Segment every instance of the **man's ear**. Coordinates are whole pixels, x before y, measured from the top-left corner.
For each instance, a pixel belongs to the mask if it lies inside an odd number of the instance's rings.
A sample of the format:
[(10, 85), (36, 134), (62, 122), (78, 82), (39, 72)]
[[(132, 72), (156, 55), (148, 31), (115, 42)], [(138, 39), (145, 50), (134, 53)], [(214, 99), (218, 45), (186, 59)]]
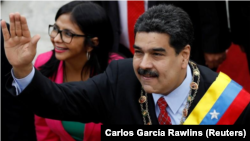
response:
[(180, 54), (182, 58), (182, 68), (186, 68), (187, 65), (189, 61), (191, 48), (190, 45), (186, 45), (182, 51), (181, 50)]

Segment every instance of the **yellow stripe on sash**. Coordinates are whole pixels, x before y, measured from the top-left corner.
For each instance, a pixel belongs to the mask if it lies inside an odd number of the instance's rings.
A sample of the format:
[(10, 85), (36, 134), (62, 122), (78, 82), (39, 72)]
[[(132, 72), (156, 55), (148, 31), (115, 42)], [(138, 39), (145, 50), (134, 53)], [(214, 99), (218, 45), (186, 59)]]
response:
[(222, 93), (230, 82), (231, 80), (232, 79), (225, 74), (221, 72), (220, 72), (218, 76), (201, 99), (193, 110), (187, 118), (183, 124), (184, 125), (196, 125), (200, 124), (204, 117), (205, 117), (212, 107)]

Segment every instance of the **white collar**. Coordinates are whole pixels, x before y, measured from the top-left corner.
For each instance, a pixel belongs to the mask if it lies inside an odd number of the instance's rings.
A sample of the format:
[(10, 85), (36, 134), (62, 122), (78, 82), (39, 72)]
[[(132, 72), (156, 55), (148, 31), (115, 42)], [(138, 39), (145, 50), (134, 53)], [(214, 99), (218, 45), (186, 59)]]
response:
[(152, 93), (155, 104), (156, 105), (159, 98), (163, 96), (166, 101), (168, 104), (171, 111), (175, 114), (179, 109), (183, 103), (185, 100), (186, 102), (190, 89), (190, 84), (192, 81), (192, 75), (190, 66), (188, 64), (187, 69), (187, 75), (186, 77), (180, 86), (178, 87), (166, 96), (161, 94), (158, 94)]

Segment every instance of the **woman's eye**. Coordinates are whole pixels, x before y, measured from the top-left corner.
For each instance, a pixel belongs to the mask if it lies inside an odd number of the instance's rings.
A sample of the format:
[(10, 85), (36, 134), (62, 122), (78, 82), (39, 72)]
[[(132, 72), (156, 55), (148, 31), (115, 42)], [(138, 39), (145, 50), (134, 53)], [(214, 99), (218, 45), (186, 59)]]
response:
[(72, 33), (67, 31), (65, 31), (64, 34), (65, 35), (69, 37), (72, 37)]
[(58, 28), (57, 27), (53, 27), (53, 30), (58, 31)]

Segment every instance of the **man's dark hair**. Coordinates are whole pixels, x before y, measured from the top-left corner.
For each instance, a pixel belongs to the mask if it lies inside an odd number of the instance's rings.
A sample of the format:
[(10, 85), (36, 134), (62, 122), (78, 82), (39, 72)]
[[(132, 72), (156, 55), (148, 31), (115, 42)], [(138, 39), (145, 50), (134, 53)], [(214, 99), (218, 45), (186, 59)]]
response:
[(136, 36), (137, 31), (138, 32), (150, 32), (165, 33), (169, 35), (170, 37), (170, 46), (174, 48), (177, 55), (178, 54), (179, 54), (182, 49), (188, 44), (191, 46), (192, 43), (194, 38), (194, 32), (193, 25), (188, 14), (182, 9), (173, 5), (165, 5), (161, 4), (161, 5), (154, 6), (150, 8), (143, 14), (139, 17), (135, 25), (134, 32)]

